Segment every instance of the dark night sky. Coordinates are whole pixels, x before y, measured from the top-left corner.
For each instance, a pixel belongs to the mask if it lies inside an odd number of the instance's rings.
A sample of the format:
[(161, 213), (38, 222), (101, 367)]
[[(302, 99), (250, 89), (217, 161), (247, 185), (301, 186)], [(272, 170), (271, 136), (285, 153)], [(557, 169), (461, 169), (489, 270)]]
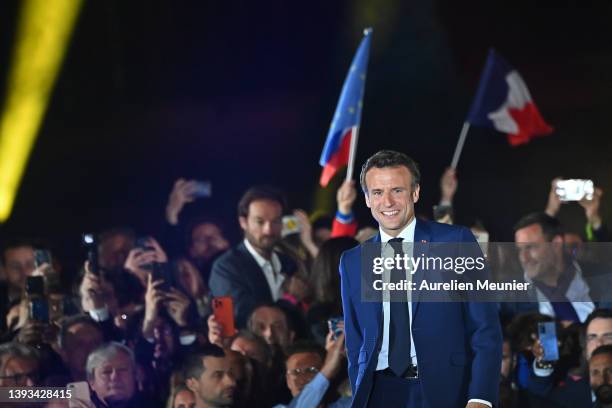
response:
[[(523, 213), (544, 208), (550, 179), (558, 175), (570, 178), (592, 178), (611, 196), (612, 146), (608, 119), (612, 106), (612, 4), (608, 1), (473, 1), (439, 0), (412, 2), (398, 0), (285, 2), (213, 1), (132, 2), (109, 0), (85, 2), (60, 76), (24, 178), (11, 219), (0, 228), (0, 236), (41, 236), (54, 241), (61, 252), (71, 253), (81, 232), (116, 225), (130, 224), (143, 234), (156, 232), (173, 180), (182, 175), (213, 182), (213, 199), (194, 203), (187, 213), (210, 212), (223, 218), (236, 235), (235, 205), (244, 188), (255, 183), (273, 183), (288, 191), (292, 205), (314, 210), (319, 173), (318, 159), (347, 67), (365, 26), (373, 25), (374, 31), (357, 162), (381, 148), (401, 149), (421, 163), (423, 175), (422, 200), (416, 211), (427, 214), (438, 197), (438, 178), (451, 159), (461, 125), (477, 83), (489, 46), (493, 46), (520, 71), (544, 117), (557, 129), (552, 136), (512, 149), (502, 134), (482, 129), (471, 130), (459, 167), (459, 191), (455, 200), (459, 218), (479, 215), (498, 241), (512, 239), (511, 226)], [(0, 11), (0, 74), (6, 78), (19, 1), (12, 0)], [(575, 229), (584, 221), (576, 204), (563, 210), (562, 219)], [(363, 203), (358, 203), (360, 219), (370, 221)], [(608, 220), (612, 215), (608, 196), (604, 203)]]

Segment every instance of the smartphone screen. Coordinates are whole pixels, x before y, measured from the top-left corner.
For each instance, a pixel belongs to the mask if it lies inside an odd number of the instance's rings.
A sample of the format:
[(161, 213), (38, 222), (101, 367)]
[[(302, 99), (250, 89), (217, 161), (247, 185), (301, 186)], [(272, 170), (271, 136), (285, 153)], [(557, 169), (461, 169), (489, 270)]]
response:
[(45, 285), (43, 276), (30, 276), (26, 278), (26, 288), (25, 286), (26, 293), (29, 297), (44, 296), (44, 287)]
[(211, 182), (209, 181), (200, 181), (196, 182), (195, 187), (193, 193), (193, 197), (196, 198), (210, 198), (212, 195), (212, 191)]
[(40, 322), (45, 323), (49, 323), (49, 305), (47, 299), (41, 298), (35, 298), (30, 300), (30, 306), (29, 315), (30, 319)]
[(344, 330), (338, 327), (338, 323), (343, 320), (343, 317), (335, 317), (329, 319), (328, 322), (329, 327), (333, 334), (333, 339), (336, 340), (342, 333), (343, 331)]
[(222, 334), (223, 337), (232, 337), (235, 333), (234, 317), (233, 308), (233, 302), (231, 297), (215, 297), (212, 302), (213, 310), (214, 315), (217, 322), (221, 324), (223, 329)]
[(35, 260), (35, 265), (38, 269), (41, 265), (45, 263), (49, 265), (53, 264), (52, 263), (52, 260), (50, 251), (41, 249), (36, 249), (38, 250), (34, 250)]
[(556, 332), (556, 327), (554, 322), (539, 322), (538, 325), (538, 331), (539, 339), (541, 343), (544, 351), (543, 361), (556, 361), (559, 359), (558, 342)]
[(160, 290), (165, 292), (169, 292), (172, 286), (174, 286), (173, 280), (173, 274), (168, 263), (154, 263), (152, 266), (152, 272), (153, 276), (152, 277), (154, 281), (159, 280), (163, 280), (163, 283), (159, 286)]

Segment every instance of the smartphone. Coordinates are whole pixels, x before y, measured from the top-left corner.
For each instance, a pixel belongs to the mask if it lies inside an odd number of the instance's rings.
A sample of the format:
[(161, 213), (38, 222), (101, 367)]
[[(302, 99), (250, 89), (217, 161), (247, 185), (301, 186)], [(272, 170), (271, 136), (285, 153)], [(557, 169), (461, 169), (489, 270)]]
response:
[(97, 244), (97, 240), (94, 234), (88, 233), (82, 233), (82, 242), (83, 246), (87, 249), (87, 258), (89, 266), (89, 270), (95, 275), (99, 275), (98, 251)]
[(281, 233), (282, 237), (293, 234), (301, 232), (301, 227), (299, 221), (297, 217), (292, 215), (282, 217), (282, 221), (283, 225)]
[(25, 289), (26, 293), (30, 298), (37, 297), (44, 297), (44, 292), (45, 284), (43, 276), (30, 276), (26, 278), (26, 284)]
[(49, 305), (47, 299), (38, 297), (30, 299), (29, 304), (29, 319), (44, 323), (49, 323)]
[(224, 297), (215, 297), (212, 301), (213, 313), (215, 317), (216, 321), (222, 325), (222, 337), (232, 337), (235, 333), (234, 315), (233, 308), (233, 302), (231, 297), (226, 296)]
[(85, 380), (80, 382), (72, 382), (67, 384), (66, 387), (70, 392), (70, 397), (68, 400), (68, 404), (69, 408), (83, 407), (83, 404), (87, 405), (91, 404), (91, 395), (89, 385)]
[(34, 252), (35, 260), (35, 264), (36, 268), (40, 267), (41, 265), (45, 263), (49, 265), (52, 265), (52, 260), (50, 251), (42, 249), (35, 249)]
[[(141, 237), (136, 240), (135, 245), (138, 248), (146, 252), (155, 251), (155, 248), (147, 244), (150, 237)], [(141, 266), (143, 269), (150, 270), (154, 270), (154, 263), (148, 263), (150, 264), (145, 264)]]
[(566, 180), (560, 180), (556, 182), (555, 192), (561, 201), (579, 201), (585, 198), (590, 201), (593, 197), (594, 191), (594, 184), (592, 180), (584, 179), (568, 179)]
[(556, 327), (554, 322), (538, 322), (538, 334), (540, 342), (544, 350), (543, 361), (556, 361), (559, 359), (558, 342), (556, 332)]
[(210, 181), (197, 181), (195, 185), (195, 188), (192, 194), (193, 198), (210, 198), (212, 195), (212, 186)]
[(169, 292), (174, 285), (174, 279), (172, 271), (168, 263), (152, 263), (152, 275), (153, 281), (159, 280), (163, 280), (163, 283), (159, 287), (159, 289), (165, 292)]
[(343, 329), (338, 327), (338, 322), (343, 321), (343, 317), (339, 317), (329, 318), (328, 323), (329, 327), (333, 334), (332, 335), (334, 340), (335, 340), (342, 334), (343, 330)]

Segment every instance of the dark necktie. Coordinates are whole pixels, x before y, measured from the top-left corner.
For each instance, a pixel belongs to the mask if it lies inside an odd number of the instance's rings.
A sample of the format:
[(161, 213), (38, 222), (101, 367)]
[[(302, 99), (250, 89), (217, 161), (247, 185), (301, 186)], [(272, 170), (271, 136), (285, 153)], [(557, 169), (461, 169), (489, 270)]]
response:
[[(408, 308), (410, 305), (407, 301), (406, 292), (401, 291), (401, 298), (391, 296), (390, 309), (389, 348), (389, 366), (396, 375), (402, 376), (412, 364), (411, 357), (411, 348), (410, 317)], [(404, 238), (394, 238), (388, 241), (394, 250), (395, 254), (403, 257), (402, 242)], [(405, 270), (392, 269), (391, 274), (391, 282), (400, 282), (406, 278), (406, 274)]]

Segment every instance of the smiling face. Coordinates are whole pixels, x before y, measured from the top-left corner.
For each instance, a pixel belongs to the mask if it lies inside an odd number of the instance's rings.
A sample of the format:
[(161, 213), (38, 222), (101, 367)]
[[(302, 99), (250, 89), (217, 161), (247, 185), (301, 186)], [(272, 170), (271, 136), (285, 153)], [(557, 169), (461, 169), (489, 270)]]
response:
[(404, 166), (398, 166), (395, 167), (371, 168), (365, 176), (365, 182), (367, 187), (367, 191), (365, 196), (366, 204), (371, 210), (372, 215), (378, 222), (383, 231), (391, 236), (395, 237), (411, 222), (414, 217), (414, 204), (419, 200), (419, 185), (413, 186), (413, 177), (408, 168)]

